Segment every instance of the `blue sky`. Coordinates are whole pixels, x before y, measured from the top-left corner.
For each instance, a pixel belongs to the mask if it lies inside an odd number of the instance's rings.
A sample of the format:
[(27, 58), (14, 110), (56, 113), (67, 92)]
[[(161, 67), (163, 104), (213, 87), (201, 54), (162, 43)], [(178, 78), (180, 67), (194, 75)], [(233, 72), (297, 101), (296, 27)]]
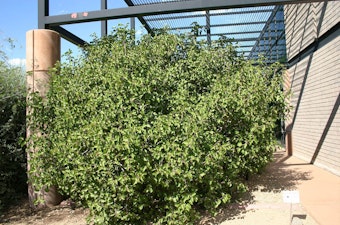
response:
[[(37, 2), (34, 0), (0, 0), (1, 4), (0, 9), (0, 46), (1, 50), (5, 51), (8, 57), (13, 59), (14, 58), (22, 59), (25, 58), (25, 39), (26, 31), (37, 28)], [(9, 38), (14, 40), (15, 49), (10, 49), (7, 40)]]
[[(37, 29), (38, 21), (38, 0), (0, 0), (0, 50), (5, 51), (12, 63), (25, 62), (26, 40), (26, 32), (33, 29)], [(83, 12), (96, 10), (100, 10), (100, 0), (50, 0), (50, 15), (71, 14), (75, 12)], [(91, 34), (96, 33), (100, 36), (100, 22), (90, 22), (63, 26), (63, 27), (86, 41), (91, 41)], [(257, 16), (256, 18), (252, 18), (252, 15), (246, 15), (241, 17), (238, 15), (235, 16), (235, 22), (243, 20), (248, 21), (252, 21), (252, 19), (261, 20), (266, 20), (269, 16), (269, 12)], [(238, 26), (229, 26), (227, 27), (220, 27), (212, 28), (213, 32), (219, 33), (224, 32), (236, 32), (242, 29)], [(63, 54), (69, 49), (73, 50), (73, 52), (77, 52), (77, 47), (65, 40), (61, 38), (61, 53)], [(124, 0), (108, 0), (108, 8), (118, 8), (127, 7)], [(113, 20), (108, 22), (109, 31), (119, 24), (128, 24), (131, 19), (122, 19), (120, 20)], [(215, 22), (228, 23), (233, 17), (228, 16), (228, 22), (225, 16), (215, 16), (211, 18), (211, 22)], [(136, 29), (137, 34), (147, 33), (142, 27), (138, 20), (136, 20)], [(10, 48), (7, 39), (12, 39), (15, 46), (14, 50)], [(188, 27), (197, 18), (186, 20)], [(262, 30), (263, 25), (255, 25), (254, 30)], [(156, 26), (165, 26), (162, 21)], [(205, 23), (205, 18), (201, 17), (202, 20), (201, 25)], [(254, 40), (250, 45), (255, 44)], [(200, 14), (205, 12), (195, 12)], [(234, 9), (238, 11), (243, 9)], [(223, 13), (228, 10), (222, 10)], [(250, 29), (249, 25), (246, 29)], [(250, 34), (254, 36), (255, 34)]]
[[(0, 46), (1, 50), (5, 51), (9, 59), (10, 59), (14, 62), (24, 61), (26, 48), (26, 32), (30, 30), (38, 28), (38, 0), (0, 0)], [(96, 10), (100, 10), (100, 0), (50, 0), (50, 15), (70, 14), (74, 12), (82, 12)], [(65, 28), (87, 41), (91, 40), (90, 35), (94, 33), (100, 34), (100, 22), (90, 22), (92, 23), (87, 23), (63, 26)], [(108, 8), (117, 8), (126, 7), (126, 6), (123, 0), (108, 0)], [(69, 49), (76, 51), (77, 47), (70, 43), (62, 39), (61, 48), (62, 53)], [(125, 24), (129, 23), (129, 19), (109, 21), (108, 26), (110, 32), (110, 29), (118, 24)], [(10, 37), (14, 42), (15, 48), (11, 49), (7, 41)], [(136, 30), (141, 29), (141, 25), (136, 21)]]

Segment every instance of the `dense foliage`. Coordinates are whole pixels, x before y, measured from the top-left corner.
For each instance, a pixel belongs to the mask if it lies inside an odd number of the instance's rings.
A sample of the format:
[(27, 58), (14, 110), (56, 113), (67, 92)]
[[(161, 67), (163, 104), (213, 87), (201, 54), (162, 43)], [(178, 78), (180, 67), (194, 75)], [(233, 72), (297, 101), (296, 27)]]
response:
[(25, 150), (20, 143), (20, 139), (25, 139), (25, 121), (26, 99), (25, 76), (22, 68), (8, 64), (8, 60), (4, 52), (0, 51), (0, 210), (13, 201), (21, 193), (26, 193), (27, 187), (26, 183), (27, 179), (26, 172), (26, 157)]
[(31, 128), (38, 134), (33, 136), (33, 145), (38, 152), (33, 154), (31, 176), (38, 189), (45, 185), (57, 185), (62, 193), (90, 208), (92, 221), (99, 224), (192, 224), (197, 218), (199, 210), (206, 209), (213, 211), (222, 204), (230, 202), (234, 194), (244, 191), (244, 176), (257, 172), (268, 163), (275, 148), (274, 128), (277, 117), (283, 115), (285, 108), (281, 85), (282, 79), (278, 65), (266, 66), (260, 64), (256, 66), (236, 55), (235, 48), (226, 40), (222, 38), (210, 45), (197, 41), (195, 35), (174, 35), (163, 32), (144, 36), (136, 43), (132, 33), (124, 28), (118, 28), (108, 38), (96, 39), (86, 47), (82, 56), (76, 58), (69, 56), (67, 62), (59, 65), (52, 71), (51, 86), (47, 98), (43, 100), (35, 94), (32, 102), (33, 112)]

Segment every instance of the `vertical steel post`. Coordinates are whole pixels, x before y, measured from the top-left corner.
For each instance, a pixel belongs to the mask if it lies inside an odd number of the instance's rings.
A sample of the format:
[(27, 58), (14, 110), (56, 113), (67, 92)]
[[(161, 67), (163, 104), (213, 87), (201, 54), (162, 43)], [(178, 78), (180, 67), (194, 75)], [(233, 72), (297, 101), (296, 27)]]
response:
[[(44, 98), (48, 91), (49, 87), (48, 87), (50, 76), (48, 73), (49, 69), (54, 66), (57, 61), (60, 60), (60, 37), (58, 33), (51, 30), (39, 29), (26, 32), (26, 62), (28, 99), (30, 94), (28, 93), (37, 92)], [(37, 193), (34, 189), (34, 184), (30, 183), (28, 185), (28, 193), (30, 205), (32, 208), (58, 205), (62, 200), (62, 196), (57, 191), (56, 186), (48, 187), (49, 191), (41, 190)], [(30, 159), (37, 150), (35, 149), (28, 149), (27, 158), (27, 170), (30, 171)], [(37, 198), (41, 198), (45, 200), (44, 204), (41, 204), (37, 206), (33, 204)], [(33, 133), (27, 125), (27, 138)], [(26, 108), (28, 116), (31, 112), (30, 108)], [(35, 134), (39, 135), (39, 132)]]
[(41, 29), (46, 29), (47, 27), (45, 23), (45, 16), (49, 16), (49, 0), (38, 0), (38, 28)]
[(210, 12), (208, 9), (206, 12), (206, 27), (207, 37), (207, 41), (208, 45), (211, 45), (211, 33), (210, 18)]
[(133, 18), (130, 18), (130, 28), (131, 30), (135, 30), (135, 17), (131, 17)]
[[(101, 37), (107, 36), (108, 29), (107, 28), (107, 20), (102, 20), (101, 23)], [(101, 10), (107, 10), (107, 0), (101, 0)]]
[(135, 23), (136, 19), (137, 18), (133, 17), (131, 18), (130, 19), (130, 28), (132, 31), (134, 35), (132, 38), (134, 39), (132, 40), (136, 40), (136, 29), (135, 25), (136, 27)]

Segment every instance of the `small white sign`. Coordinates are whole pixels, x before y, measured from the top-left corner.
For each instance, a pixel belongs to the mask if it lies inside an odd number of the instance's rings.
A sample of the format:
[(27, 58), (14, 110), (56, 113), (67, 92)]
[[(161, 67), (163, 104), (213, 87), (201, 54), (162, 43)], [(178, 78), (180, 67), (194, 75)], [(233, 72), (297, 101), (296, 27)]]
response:
[(286, 203), (291, 203), (293, 204), (300, 203), (300, 200), (299, 191), (283, 191), (283, 201)]

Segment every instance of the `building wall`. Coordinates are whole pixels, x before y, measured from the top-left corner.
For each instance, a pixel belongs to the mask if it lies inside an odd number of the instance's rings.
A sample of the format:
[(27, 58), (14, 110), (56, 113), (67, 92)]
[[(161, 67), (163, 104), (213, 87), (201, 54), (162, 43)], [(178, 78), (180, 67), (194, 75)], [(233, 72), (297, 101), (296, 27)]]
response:
[[(292, 92), (291, 101), (292, 110), (286, 122), (287, 131), (291, 130), (293, 155), (318, 166), (326, 169), (340, 176), (340, 112), (339, 108), (340, 98), (340, 37), (338, 29), (333, 29), (339, 27), (340, 15), (340, 1), (314, 3), (290, 5), (285, 6), (285, 17), (287, 52), (287, 58), (291, 63), (285, 84), (290, 87)], [(292, 61), (294, 57), (308, 46), (314, 42), (318, 37), (322, 41), (310, 51), (299, 59)], [(325, 38), (326, 33), (331, 30), (335, 32)]]

